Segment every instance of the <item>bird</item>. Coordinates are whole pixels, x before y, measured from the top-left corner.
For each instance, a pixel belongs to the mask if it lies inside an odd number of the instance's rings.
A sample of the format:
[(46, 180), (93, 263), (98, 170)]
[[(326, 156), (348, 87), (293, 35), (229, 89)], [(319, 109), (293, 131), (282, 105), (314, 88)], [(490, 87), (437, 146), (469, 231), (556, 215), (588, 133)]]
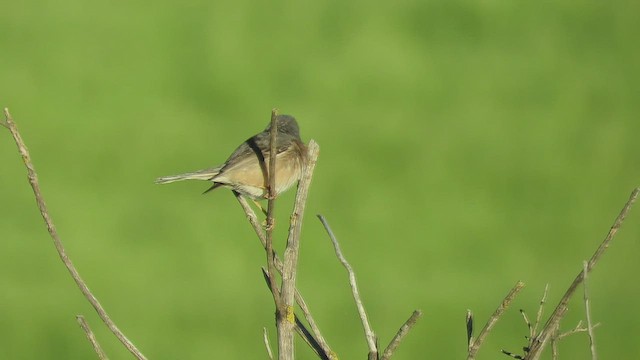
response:
[[(203, 193), (209, 192), (220, 187), (228, 188), (255, 201), (268, 198), (268, 178), (270, 155), (270, 137), (271, 123), (261, 132), (251, 137), (238, 146), (223, 164), (218, 166), (181, 174), (161, 177), (156, 179), (155, 183), (164, 184), (186, 180), (200, 180), (209, 181), (214, 184)], [(276, 146), (275, 189), (274, 198), (287, 190), (300, 179), (305, 164), (307, 148), (300, 136), (298, 123), (292, 115), (282, 115), (276, 116), (276, 125), (277, 129)]]

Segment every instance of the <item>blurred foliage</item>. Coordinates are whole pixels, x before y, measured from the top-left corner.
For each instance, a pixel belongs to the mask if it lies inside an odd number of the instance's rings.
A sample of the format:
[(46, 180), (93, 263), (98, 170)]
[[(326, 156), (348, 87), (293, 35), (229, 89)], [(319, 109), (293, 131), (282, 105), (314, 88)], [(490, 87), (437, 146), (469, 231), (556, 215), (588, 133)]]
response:
[[(315, 139), (322, 146), (304, 224), (299, 285), (331, 345), (343, 359), (363, 358), (366, 346), (344, 274), (314, 213), (327, 216), (357, 274), (372, 324), (384, 346), (415, 307), (426, 315), (397, 351), (397, 359), (465, 357), (464, 313), (470, 307), (482, 324), (517, 279), (528, 284), (480, 351), (480, 359), (500, 359), (499, 349), (519, 350), (527, 332), (516, 309), (534, 314), (545, 283), (550, 283), (548, 314), (606, 232), (632, 189), (640, 184), (639, 151), (639, 2), (365, 1), (292, 2), (210, 1), (104, 1), (28, 1), (4, 3), (0, 16), (0, 106), (9, 106), (31, 151), (52, 216), (75, 264), (115, 321), (150, 359), (265, 359), (261, 336), (262, 326), (268, 326), (273, 340), (273, 306), (259, 271), (265, 257), (234, 198), (224, 189), (201, 197), (206, 183), (154, 186), (154, 177), (217, 165), (245, 138), (265, 128), (272, 106), (298, 117), (304, 140)], [(111, 358), (129, 357), (79, 293), (57, 257), (36, 208), (12, 139), (0, 128), (0, 204), (0, 309), (0, 359), (90, 359), (94, 356), (73, 315), (84, 313)], [(640, 328), (640, 287), (633, 276), (639, 272), (640, 209), (634, 209), (613, 245), (589, 279), (594, 320), (603, 323), (596, 331), (597, 350), (603, 359), (636, 358), (640, 353), (640, 344), (629, 340)], [(574, 359), (588, 357), (587, 336), (577, 335), (561, 343), (561, 358)], [(280, 248), (293, 195), (291, 191), (278, 202)], [(569, 329), (585, 316), (579, 294), (561, 327)], [(298, 358), (314, 358), (301, 343)]]

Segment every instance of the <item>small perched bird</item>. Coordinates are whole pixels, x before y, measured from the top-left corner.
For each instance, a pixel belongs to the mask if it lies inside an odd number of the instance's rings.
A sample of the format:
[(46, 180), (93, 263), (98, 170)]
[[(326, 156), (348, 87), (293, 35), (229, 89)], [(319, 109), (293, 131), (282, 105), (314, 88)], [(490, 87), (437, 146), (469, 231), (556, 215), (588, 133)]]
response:
[[(270, 138), (271, 122), (266, 129), (243, 142), (222, 165), (193, 172), (163, 177), (156, 179), (156, 184), (162, 184), (185, 180), (199, 180), (212, 181), (213, 185), (205, 193), (220, 187), (226, 187), (254, 200), (268, 198), (268, 173), (270, 157)], [(300, 138), (298, 125), (294, 117), (289, 115), (278, 115), (276, 119), (277, 128), (275, 182), (275, 197), (291, 187), (301, 176), (306, 157), (306, 147)]]

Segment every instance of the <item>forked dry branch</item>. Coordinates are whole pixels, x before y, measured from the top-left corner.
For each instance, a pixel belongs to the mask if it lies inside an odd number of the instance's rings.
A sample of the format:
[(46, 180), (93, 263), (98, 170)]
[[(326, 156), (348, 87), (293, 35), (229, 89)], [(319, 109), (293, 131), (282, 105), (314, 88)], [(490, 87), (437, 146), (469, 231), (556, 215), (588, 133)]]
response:
[(537, 360), (552, 336), (557, 330), (559, 322), (567, 311), (567, 304), (585, 277), (593, 268), (610, 245), (612, 241), (637, 198), (640, 192), (640, 188), (636, 188), (632, 192), (627, 202), (614, 222), (607, 235), (596, 251), (588, 262), (586, 267), (581, 270), (567, 290), (552, 314), (539, 334), (532, 343), (525, 360)]

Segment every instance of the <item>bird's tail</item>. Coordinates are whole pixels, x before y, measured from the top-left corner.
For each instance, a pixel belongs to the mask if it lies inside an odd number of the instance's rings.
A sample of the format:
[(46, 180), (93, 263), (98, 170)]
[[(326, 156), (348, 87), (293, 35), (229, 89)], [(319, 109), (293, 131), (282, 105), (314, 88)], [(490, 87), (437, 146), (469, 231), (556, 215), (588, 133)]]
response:
[(215, 168), (211, 168), (200, 170), (193, 172), (181, 174), (162, 177), (156, 179), (155, 182), (157, 184), (163, 184), (170, 183), (178, 181), (187, 180), (203, 180), (207, 181), (210, 180), (217, 175), (220, 171), (220, 166)]

